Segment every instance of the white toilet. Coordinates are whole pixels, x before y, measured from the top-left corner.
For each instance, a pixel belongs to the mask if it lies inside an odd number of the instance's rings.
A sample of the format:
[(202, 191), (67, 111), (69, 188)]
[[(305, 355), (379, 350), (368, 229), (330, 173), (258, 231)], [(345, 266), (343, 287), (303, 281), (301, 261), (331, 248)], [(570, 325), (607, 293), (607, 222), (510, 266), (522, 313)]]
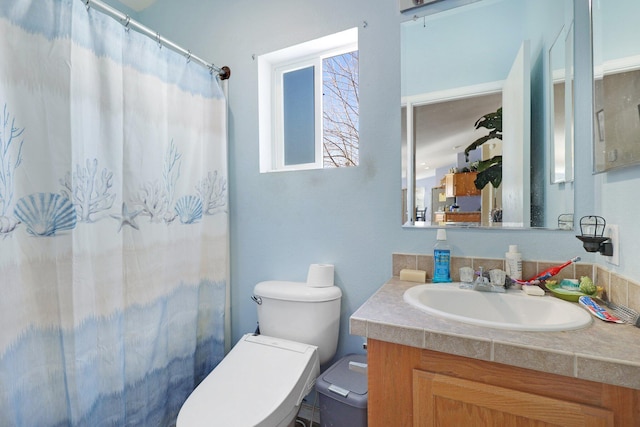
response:
[(313, 388), (322, 364), (327, 362), (334, 356), (337, 346), (339, 327), (341, 290), (336, 286), (312, 287), (303, 282), (268, 281), (259, 283), (255, 286), (252, 298), (257, 304), (260, 335), (246, 334), (220, 363), (189, 396), (179, 412), (176, 427), (246, 426), (275, 427), (293, 426), (302, 400)]

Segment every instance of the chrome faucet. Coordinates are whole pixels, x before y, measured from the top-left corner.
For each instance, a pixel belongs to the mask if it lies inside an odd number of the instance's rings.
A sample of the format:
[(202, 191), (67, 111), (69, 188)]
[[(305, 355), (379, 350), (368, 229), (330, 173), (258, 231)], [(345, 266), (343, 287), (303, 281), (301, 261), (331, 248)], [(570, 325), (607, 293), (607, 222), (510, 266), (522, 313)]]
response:
[(494, 285), (490, 282), (488, 278), (484, 276), (483, 267), (479, 267), (479, 272), (476, 273), (478, 276), (474, 282), (472, 288), (473, 290), (485, 292), (496, 292), (501, 293), (505, 292), (504, 286), (500, 286)]

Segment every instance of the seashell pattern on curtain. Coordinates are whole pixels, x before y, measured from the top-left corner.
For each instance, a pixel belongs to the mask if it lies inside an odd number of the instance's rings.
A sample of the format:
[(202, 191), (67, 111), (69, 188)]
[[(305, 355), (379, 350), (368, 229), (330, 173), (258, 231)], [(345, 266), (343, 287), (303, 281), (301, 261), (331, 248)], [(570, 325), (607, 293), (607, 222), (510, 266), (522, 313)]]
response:
[(0, 426), (173, 426), (179, 409), (189, 394), (224, 356), (228, 292), (228, 225), (226, 103), (219, 83), (209, 70), (135, 32), (77, 0), (16, 0), (0, 2), (0, 288)]

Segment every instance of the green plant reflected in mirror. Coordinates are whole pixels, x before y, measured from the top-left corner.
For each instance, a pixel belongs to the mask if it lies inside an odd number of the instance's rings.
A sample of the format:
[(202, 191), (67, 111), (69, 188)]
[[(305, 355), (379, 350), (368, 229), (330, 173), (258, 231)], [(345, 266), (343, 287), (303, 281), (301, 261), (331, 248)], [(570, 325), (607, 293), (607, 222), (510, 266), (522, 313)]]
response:
[[(473, 162), (472, 170), (476, 170), (478, 173), (474, 182), (477, 189), (482, 190), (490, 182), (494, 188), (498, 189), (502, 181), (502, 155), (497, 154), (486, 159)], [(493, 112), (483, 115), (475, 124), (475, 129), (486, 128), (490, 133), (479, 138), (467, 147), (464, 151), (466, 161), (469, 162), (470, 151), (477, 149), (487, 142), (494, 140), (502, 140), (502, 106)]]

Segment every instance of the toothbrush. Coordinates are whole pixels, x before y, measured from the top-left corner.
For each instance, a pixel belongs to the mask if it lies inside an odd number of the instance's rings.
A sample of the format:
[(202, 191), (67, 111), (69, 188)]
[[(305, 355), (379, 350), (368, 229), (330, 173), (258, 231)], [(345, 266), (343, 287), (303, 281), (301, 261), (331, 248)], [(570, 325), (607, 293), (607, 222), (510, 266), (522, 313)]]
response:
[(523, 285), (534, 285), (546, 280), (556, 275), (563, 269), (568, 266), (581, 260), (582, 259), (578, 256), (560, 265), (549, 268), (538, 274), (532, 278), (526, 281), (514, 280), (517, 283)]

